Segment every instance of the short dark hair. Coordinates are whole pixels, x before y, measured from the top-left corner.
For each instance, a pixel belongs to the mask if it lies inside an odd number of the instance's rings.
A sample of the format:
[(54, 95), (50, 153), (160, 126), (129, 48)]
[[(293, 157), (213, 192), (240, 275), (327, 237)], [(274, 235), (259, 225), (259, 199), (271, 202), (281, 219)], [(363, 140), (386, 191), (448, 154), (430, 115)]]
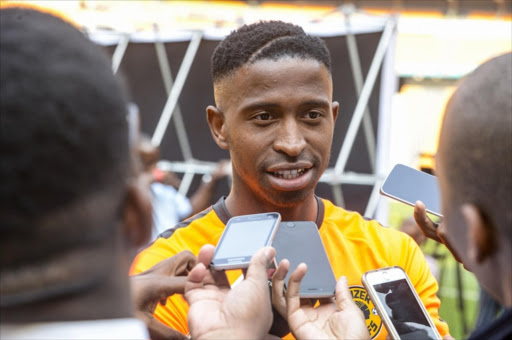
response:
[(299, 26), (279, 21), (263, 21), (249, 25), (245, 25), (229, 34), (216, 48), (212, 57), (212, 75), (214, 83), (228, 76), (233, 73), (245, 64), (252, 63), (264, 59), (277, 60), (286, 56), (303, 58), (304, 59), (314, 59), (321, 63), (331, 72), (331, 63), (330, 54), (325, 43), (321, 38), (310, 36)]
[(447, 145), (439, 146), (444, 149), (442, 167), (452, 188), (453, 204), (472, 203), (478, 207), (490, 224), (503, 236), (512, 239), (512, 175), (512, 54), (508, 53), (485, 62), (463, 80), (448, 103), (441, 136), (441, 142), (448, 141)]
[[(112, 72), (109, 58), (77, 28), (55, 16), (32, 9), (15, 7), (0, 10), (0, 140), (1, 156), (0, 177), (2, 181), (0, 188), (0, 238), (7, 243), (10, 237), (19, 238), (23, 236), (35, 239), (38, 220), (92, 195), (115, 188), (123, 191), (129, 173), (130, 151), (128, 143), (127, 102), (125, 93), (121, 84)], [(72, 224), (58, 228), (76, 228)]]

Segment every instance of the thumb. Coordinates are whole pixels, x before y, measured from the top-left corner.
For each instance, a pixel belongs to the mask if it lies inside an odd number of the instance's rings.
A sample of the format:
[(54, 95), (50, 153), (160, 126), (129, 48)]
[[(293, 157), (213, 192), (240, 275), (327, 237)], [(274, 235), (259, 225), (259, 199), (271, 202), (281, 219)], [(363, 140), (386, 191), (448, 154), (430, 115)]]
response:
[(347, 277), (343, 276), (337, 281), (336, 288), (335, 298), (338, 306), (341, 310), (347, 309), (355, 307), (358, 308), (355, 304), (352, 298), (352, 295), (348, 287)]
[(275, 249), (271, 247), (264, 247), (258, 251), (252, 256), (247, 273), (246, 279), (263, 280), (266, 284), (268, 277), (268, 269), (270, 266), (275, 255)]

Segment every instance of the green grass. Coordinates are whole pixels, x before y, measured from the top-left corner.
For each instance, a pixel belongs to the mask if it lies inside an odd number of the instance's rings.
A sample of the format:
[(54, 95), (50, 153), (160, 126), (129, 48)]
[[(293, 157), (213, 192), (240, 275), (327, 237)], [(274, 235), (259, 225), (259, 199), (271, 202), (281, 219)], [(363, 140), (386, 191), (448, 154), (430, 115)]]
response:
[[(462, 339), (467, 338), (473, 327), (477, 314), (478, 308), (479, 286), (474, 274), (465, 270), (462, 265), (456, 262), (444, 245), (437, 245), (433, 240), (427, 240), (421, 247), (425, 254), (434, 255), (434, 253), (440, 258), (438, 262), (440, 270), (439, 291), (438, 296), (441, 300), (440, 315), (448, 324), (450, 328), (450, 334), (457, 339)], [(388, 226), (392, 228), (398, 229), (403, 219), (413, 214), (413, 208), (404, 204), (397, 202), (390, 202), (390, 206)], [(458, 289), (457, 268), (460, 268), (460, 273), (462, 290)], [(462, 303), (459, 297), (459, 291), (462, 291)], [(467, 331), (467, 335), (464, 331), (464, 322), (465, 320)], [(431, 216), (432, 220), (436, 217)]]

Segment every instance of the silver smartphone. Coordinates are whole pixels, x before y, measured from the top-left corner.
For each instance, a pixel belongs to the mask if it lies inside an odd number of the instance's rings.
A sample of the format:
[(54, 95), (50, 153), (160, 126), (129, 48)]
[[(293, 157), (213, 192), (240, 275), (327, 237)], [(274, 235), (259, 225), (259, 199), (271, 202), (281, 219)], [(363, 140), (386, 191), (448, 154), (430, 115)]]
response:
[(366, 272), (362, 278), (362, 282), (377, 310), (386, 328), (393, 339), (442, 339), (431, 319), (427, 311), (404, 270), (400, 267), (394, 266)]
[(306, 221), (286, 221), (281, 223), (272, 244), (276, 251), (275, 259), (277, 264), (283, 259), (288, 259), (290, 263), (290, 268), (285, 280), (285, 286), (291, 274), (301, 262), (307, 265), (307, 272), (301, 283), (299, 294), (301, 298), (321, 298), (334, 296), (335, 292), (336, 280), (330, 263), (324, 248), (317, 226), (314, 222)]
[(437, 216), (442, 217), (441, 211), (440, 194), (438, 181), (437, 177), (401, 164), (396, 164), (383, 183), (380, 190), (381, 194), (409, 205), (414, 206), (416, 201), (419, 200), (425, 203), (426, 211)]
[(214, 270), (239, 269), (247, 268), (254, 253), (263, 247), (270, 246), (281, 221), (281, 217), (279, 213), (275, 212), (258, 214), (244, 215), (233, 217), (229, 220), (217, 245), (211, 265)]

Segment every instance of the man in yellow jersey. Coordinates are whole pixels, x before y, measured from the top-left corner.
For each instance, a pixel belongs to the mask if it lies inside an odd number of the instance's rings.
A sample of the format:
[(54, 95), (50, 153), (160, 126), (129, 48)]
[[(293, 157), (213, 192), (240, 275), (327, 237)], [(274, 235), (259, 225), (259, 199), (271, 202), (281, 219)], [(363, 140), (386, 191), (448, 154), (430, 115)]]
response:
[[(421, 251), (412, 239), (403, 233), (385, 228), (375, 221), (367, 221), (359, 213), (347, 211), (314, 194), (314, 190), (329, 161), (335, 121), (337, 117), (339, 104), (332, 99), (331, 55), (321, 39), (307, 35), (301, 27), (277, 21), (244, 26), (233, 32), (216, 48), (212, 58), (212, 71), (216, 106), (207, 107), (207, 117), (213, 138), (219, 147), (230, 151), (233, 179), (230, 195), (220, 199), (215, 205), (161, 234), (157, 240), (138, 255), (132, 266), (131, 274), (142, 272), (157, 263), (186, 249), (197, 255), (201, 247), (206, 244), (216, 245), (230, 216), (276, 211), (280, 213), (283, 220), (308, 220), (316, 223), (336, 277), (346, 276), (354, 300), (364, 313), (368, 329), (372, 338), (384, 339), (387, 334), (361, 282), (361, 275), (368, 270), (397, 265), (405, 269), (441, 334), (448, 334), (448, 327), (438, 316), (440, 302), (436, 295), (438, 285), (431, 273)], [(165, 306), (159, 306), (154, 313), (157, 319), (185, 334), (189, 332), (187, 322), (188, 305), (181, 294), (169, 298)], [(277, 329), (278, 312), (270, 333), (282, 336), (288, 333), (287, 327)], [(240, 277), (241, 271), (230, 271), (226, 273), (231, 284)]]

